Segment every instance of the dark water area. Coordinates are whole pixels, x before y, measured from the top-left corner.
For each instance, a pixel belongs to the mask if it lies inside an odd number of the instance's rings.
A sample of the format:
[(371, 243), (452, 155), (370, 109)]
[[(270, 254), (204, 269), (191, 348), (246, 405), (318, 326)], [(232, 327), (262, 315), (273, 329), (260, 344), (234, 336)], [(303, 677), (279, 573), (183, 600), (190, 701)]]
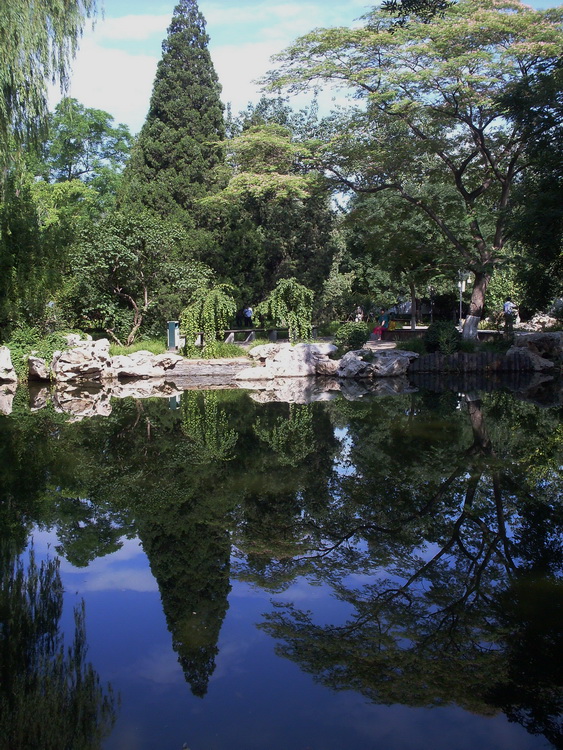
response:
[(479, 388), (480, 383), (440, 383), (426, 379), (410, 393), (311, 403), (262, 403), (246, 391), (186, 391), (180, 399), (112, 399), (108, 415), (76, 420), (48, 405), (32, 412), (24, 388), (16, 392), (11, 416), (0, 416), (0, 748), (8, 750), (181, 750), (474, 750), (528, 750), (563, 747), (563, 431), (560, 405), (541, 394), (528, 400), (504, 389)]

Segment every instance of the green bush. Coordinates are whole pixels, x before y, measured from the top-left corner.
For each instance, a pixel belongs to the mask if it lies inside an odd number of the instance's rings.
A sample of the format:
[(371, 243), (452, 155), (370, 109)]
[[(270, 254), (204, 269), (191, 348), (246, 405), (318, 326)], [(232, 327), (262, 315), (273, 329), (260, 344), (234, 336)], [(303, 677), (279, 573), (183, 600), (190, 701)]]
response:
[(350, 351), (361, 349), (370, 337), (370, 327), (363, 323), (353, 322), (349, 322), (340, 326), (335, 335), (334, 342), (341, 354)]
[(400, 342), (400, 350), (411, 351), (422, 355), (427, 353), (426, 345), (423, 339), (418, 337), (413, 337), (413, 338)]
[(429, 353), (438, 352), (446, 355), (451, 354), (459, 350), (461, 339), (461, 334), (452, 322), (446, 321), (438, 321), (431, 324), (426, 331), (424, 337), (424, 342)]
[(61, 331), (44, 335), (39, 328), (22, 325), (15, 329), (6, 345), (9, 348), (12, 364), (20, 381), (27, 381), (28, 374), (27, 359), (32, 353), (36, 356), (45, 359), (49, 365), (55, 351), (68, 348), (64, 340), (64, 335)]

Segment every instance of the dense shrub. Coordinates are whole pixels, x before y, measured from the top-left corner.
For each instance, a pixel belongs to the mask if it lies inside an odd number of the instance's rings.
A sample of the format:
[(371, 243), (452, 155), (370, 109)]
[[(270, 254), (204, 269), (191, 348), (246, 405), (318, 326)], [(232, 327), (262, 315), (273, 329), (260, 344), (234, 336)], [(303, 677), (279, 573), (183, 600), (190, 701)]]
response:
[(334, 343), (338, 348), (340, 353), (361, 349), (370, 337), (370, 329), (365, 323), (350, 322), (342, 325), (337, 331), (334, 338)]
[(63, 333), (55, 332), (44, 335), (39, 328), (22, 325), (13, 330), (10, 340), (6, 344), (10, 351), (12, 364), (20, 380), (27, 380), (28, 372), (27, 359), (32, 353), (36, 356), (45, 359), (47, 363), (51, 362), (54, 351), (67, 348)]
[(424, 338), (424, 342), (429, 353), (435, 352), (439, 352), (443, 354), (451, 354), (459, 350), (461, 339), (461, 334), (454, 324), (448, 321), (438, 321), (431, 324), (426, 331)]

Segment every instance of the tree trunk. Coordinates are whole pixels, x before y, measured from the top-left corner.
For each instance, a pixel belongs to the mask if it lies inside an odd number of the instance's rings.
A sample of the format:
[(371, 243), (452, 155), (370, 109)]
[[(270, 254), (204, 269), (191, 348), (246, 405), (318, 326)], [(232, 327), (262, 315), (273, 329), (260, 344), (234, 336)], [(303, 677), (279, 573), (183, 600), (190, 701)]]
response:
[(491, 277), (490, 275), (482, 272), (476, 272), (472, 292), (469, 310), (463, 326), (463, 339), (469, 339), (476, 340), (478, 336), (478, 324), (482, 317), (486, 290)]
[(417, 312), (416, 297), (416, 291), (414, 282), (409, 282), (409, 287), (411, 299), (411, 330), (415, 330), (416, 326), (416, 316)]

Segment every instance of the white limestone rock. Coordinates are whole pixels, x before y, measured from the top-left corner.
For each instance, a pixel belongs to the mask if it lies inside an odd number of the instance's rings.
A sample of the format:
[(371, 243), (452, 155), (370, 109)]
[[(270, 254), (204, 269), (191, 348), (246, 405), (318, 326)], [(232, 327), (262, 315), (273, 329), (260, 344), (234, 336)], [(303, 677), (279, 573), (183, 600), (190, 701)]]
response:
[(0, 415), (4, 415), (8, 416), (12, 413), (13, 405), (13, 401), (16, 391), (18, 385), (14, 382), (10, 383), (5, 383), (0, 386)]
[[(517, 356), (521, 362), (522, 357), (526, 358), (528, 365), (524, 369), (536, 372), (543, 372), (551, 370), (555, 367), (555, 363), (552, 361), (543, 357), (536, 353), (531, 349), (514, 345), (506, 352), (506, 357), (509, 358)], [(521, 364), (519, 368), (523, 368)]]
[(554, 332), (532, 333), (516, 333), (514, 339), (514, 347), (527, 349), (531, 352), (541, 357), (556, 360), (563, 360), (563, 331), (552, 331)]
[(17, 376), (12, 363), (10, 351), (6, 346), (0, 346), (0, 382), (17, 382)]
[(58, 382), (89, 380), (90, 381), (101, 381), (115, 378), (115, 374), (112, 368), (109, 351), (110, 345), (108, 339), (102, 339), (97, 341), (82, 342), (80, 345), (68, 350), (55, 352), (51, 365), (51, 371)]
[(249, 355), (259, 363), (258, 367), (244, 369), (235, 376), (235, 380), (269, 380), (275, 378), (300, 377), (315, 376), (318, 364), (328, 362), (328, 355), (337, 349), (333, 345), (324, 343), (318, 344), (310, 344), (302, 343), (294, 345), (286, 343), (273, 343), (254, 347), (249, 351)]
[(45, 359), (33, 356), (28, 356), (28, 380), (33, 381), (50, 381), (50, 371)]

